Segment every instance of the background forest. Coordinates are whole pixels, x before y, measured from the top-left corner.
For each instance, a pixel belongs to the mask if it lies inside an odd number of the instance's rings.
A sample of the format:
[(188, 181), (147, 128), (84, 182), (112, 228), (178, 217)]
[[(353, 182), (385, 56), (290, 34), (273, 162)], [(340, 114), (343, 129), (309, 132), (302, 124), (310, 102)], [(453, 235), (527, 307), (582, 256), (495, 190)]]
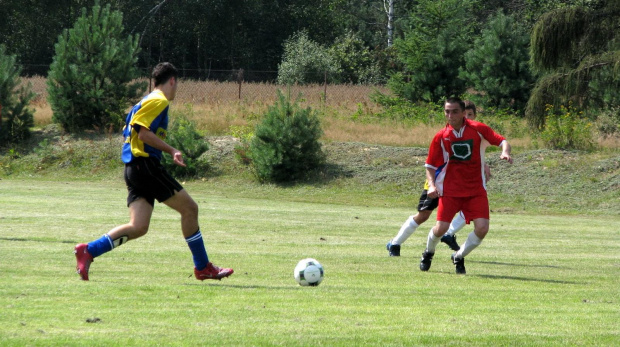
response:
[[(98, 109), (81, 109), (72, 104), (70, 109), (101, 120), (101, 125), (117, 122), (123, 110), (139, 93), (139, 86), (130, 83), (133, 78), (145, 76), (158, 61), (170, 61), (180, 68), (184, 78), (201, 80), (265, 82), (290, 85), (321, 84), (378, 85), (389, 88), (390, 93), (375, 93), (373, 100), (384, 108), (384, 114), (401, 116), (418, 112), (411, 105), (434, 105), (450, 94), (468, 97), (488, 111), (526, 119), (532, 128), (543, 131), (547, 122), (561, 128), (558, 117), (579, 115), (575, 128), (598, 120), (604, 136), (617, 132), (619, 123), (620, 51), (620, 0), (418, 0), (328, 0), (304, 1), (261, 0), (178, 1), (162, 0), (126, 1), (69, 0), (45, 1), (3, 0), (0, 4), (0, 59), (5, 56), (6, 71), (23, 76), (42, 76), (47, 77), (55, 120), (67, 130), (80, 130), (81, 123), (90, 124), (95, 120), (69, 121), (59, 105), (74, 101), (84, 91), (54, 90), (64, 81), (67, 86), (80, 86), (65, 73), (75, 67), (109, 78), (122, 88), (108, 88), (87, 97), (107, 101)], [(8, 84), (0, 92), (0, 105), (5, 105), (4, 119), (12, 113), (5, 106), (19, 103), (7, 99), (19, 83)], [(77, 55), (77, 61), (92, 52), (82, 52), (82, 47), (96, 42), (107, 51), (80, 62), (71, 61), (71, 54)], [(21, 99), (22, 110), (33, 96), (24, 89)], [(116, 51), (127, 53), (111, 65), (101, 57), (122, 56)], [(93, 7), (100, 4), (99, 17), (91, 15)], [(106, 70), (105, 64), (122, 68)], [(93, 23), (107, 23), (108, 29)], [(33, 122), (24, 121), (22, 129)]]

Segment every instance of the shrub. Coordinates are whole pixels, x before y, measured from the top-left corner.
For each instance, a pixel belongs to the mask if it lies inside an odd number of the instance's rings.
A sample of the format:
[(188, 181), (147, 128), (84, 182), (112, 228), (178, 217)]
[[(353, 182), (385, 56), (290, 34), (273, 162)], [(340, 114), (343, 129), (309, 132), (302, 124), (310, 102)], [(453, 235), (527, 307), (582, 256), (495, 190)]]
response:
[(620, 107), (610, 108), (611, 109), (604, 110), (599, 114), (596, 121), (597, 129), (600, 135), (604, 138), (611, 137), (620, 134)]
[(299, 84), (324, 83), (325, 77), (326, 73), (332, 82), (331, 78), (337, 78), (339, 70), (338, 63), (329, 50), (309, 38), (307, 32), (302, 31), (295, 34), (285, 41), (284, 48), (283, 58), (281, 63), (278, 67), (278, 84)]
[(18, 87), (20, 83), (19, 75), (22, 70), (16, 66), (16, 57), (13, 55), (7, 55), (5, 45), (0, 45), (0, 144), (12, 142), (18, 142), (30, 136), (30, 129), (34, 124), (33, 111), (27, 107), (35, 95), (31, 90), (30, 85)]
[(530, 93), (530, 86), (534, 81), (528, 65), (529, 53), (529, 36), (527, 32), (517, 21), (513, 16), (506, 16), (499, 11), (486, 25), (480, 37), (476, 39), (473, 48), (465, 53), (466, 69), (461, 68), (460, 77), (466, 80), (469, 85), (484, 95), (483, 99), (483, 105), (520, 110), (524, 108)]
[(48, 99), (53, 111), (53, 120), (69, 132), (76, 132), (93, 129), (108, 129), (111, 125), (118, 130), (123, 122), (126, 107), (138, 99), (145, 84), (132, 81), (139, 75), (136, 67), (138, 48), (138, 36), (123, 38), (122, 14), (118, 11), (111, 11), (109, 4), (102, 8), (97, 2), (88, 16), (85, 7), (72, 29), (66, 30), (61, 34), (55, 47), (55, 57), (51, 65), (47, 81), (49, 95)]
[(547, 147), (553, 149), (564, 149), (591, 150), (595, 147), (592, 134), (592, 124), (586, 119), (581, 118), (582, 113), (577, 111), (569, 105), (568, 107), (562, 105), (556, 110), (553, 105), (546, 105), (545, 127), (541, 133), (541, 138)]
[(256, 177), (262, 182), (282, 182), (291, 181), (301, 178), (311, 170), (315, 169), (324, 163), (325, 157), (318, 139), (322, 134), (318, 117), (310, 107), (303, 109), (296, 102), (292, 103), (290, 99), (284, 96), (282, 92), (278, 90), (278, 98), (274, 106), (270, 106), (262, 121), (257, 125), (252, 139), (250, 143), (250, 153)]
[[(209, 163), (202, 156), (209, 148), (209, 144), (204, 139), (202, 135), (197, 131), (195, 123), (189, 119), (185, 113), (182, 113), (174, 117), (169, 128), (166, 143), (182, 152), (186, 167), (179, 166), (174, 163), (172, 158), (165, 153), (162, 158), (162, 164), (170, 174), (176, 177), (194, 177), (209, 170)], [(186, 109), (188, 114), (194, 112), (189, 104)]]

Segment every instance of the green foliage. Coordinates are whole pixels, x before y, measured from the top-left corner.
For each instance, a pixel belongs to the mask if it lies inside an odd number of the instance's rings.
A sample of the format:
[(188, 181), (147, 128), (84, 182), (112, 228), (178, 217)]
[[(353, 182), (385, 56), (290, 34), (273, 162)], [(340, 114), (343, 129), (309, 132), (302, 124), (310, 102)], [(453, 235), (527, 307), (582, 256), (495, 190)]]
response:
[(16, 64), (16, 56), (7, 54), (5, 45), (0, 45), (0, 145), (11, 142), (15, 143), (30, 137), (30, 127), (34, 126), (33, 111), (27, 107), (35, 95), (31, 90), (30, 86), (20, 86), (20, 79), (19, 75), (21, 70)]
[(599, 133), (603, 138), (612, 137), (610, 136), (620, 135), (620, 107), (608, 109), (603, 111), (598, 114), (596, 122), (596, 126)]
[(465, 90), (465, 83), (459, 76), (459, 68), (464, 66), (464, 53), (470, 47), (473, 18), (470, 10), (472, 1), (452, 0), (441, 1), (427, 0), (421, 0), (410, 17), (411, 29), (405, 33), (405, 37), (395, 41), (394, 47), (397, 52), (398, 60), (404, 65), (405, 69), (392, 75), (388, 84), (395, 94), (414, 102), (421, 101), (436, 102), (448, 96), (461, 95)]
[(136, 66), (138, 47), (138, 35), (123, 37), (122, 13), (118, 11), (111, 11), (109, 4), (102, 8), (97, 2), (89, 15), (84, 7), (81, 16), (72, 28), (61, 33), (55, 46), (56, 53), (48, 75), (48, 99), (54, 112), (53, 120), (69, 132), (77, 132), (89, 129), (106, 129), (110, 127), (117, 129), (122, 125), (125, 108), (133, 102), (141, 94), (145, 84), (133, 81), (139, 75)]
[(545, 122), (545, 104), (565, 104), (572, 101), (584, 107), (584, 110), (613, 107), (620, 105), (620, 99), (617, 95), (617, 89), (620, 84), (620, 28), (617, 24), (620, 19), (620, 1), (594, 1), (595, 5), (563, 8), (544, 14), (533, 28), (531, 38), (531, 61), (534, 69), (544, 74), (537, 82), (528, 101), (526, 109), (526, 117), (531, 125), (541, 129)]
[(256, 127), (253, 138), (250, 143), (250, 154), (256, 176), (260, 182), (282, 182), (291, 181), (302, 178), (311, 170), (316, 169), (324, 163), (324, 156), (319, 139), (322, 134), (319, 120), (315, 112), (310, 108), (302, 109), (297, 102), (293, 102), (279, 90), (275, 105), (270, 106), (264, 118)]
[(529, 54), (528, 50), (529, 40), (528, 34), (522, 26), (518, 24), (514, 17), (498, 12), (487, 24), (480, 37), (476, 39), (473, 48), (465, 54), (466, 69), (461, 69), (460, 76), (478, 92), (482, 93), (482, 105), (502, 108), (523, 109), (529, 97), (530, 87), (534, 80), (528, 65)]
[(439, 124), (444, 122), (443, 109), (438, 103), (418, 102), (415, 103), (399, 97), (389, 96), (376, 92), (371, 95), (371, 100), (377, 103), (383, 107), (383, 112), (377, 115), (380, 117), (399, 120), (409, 120), (415, 123), (434, 124)]
[(547, 147), (553, 149), (561, 149), (590, 150), (594, 149), (595, 145), (592, 134), (592, 124), (589, 120), (582, 118), (582, 112), (578, 111), (569, 105), (568, 107), (562, 105), (556, 110), (553, 105), (547, 105), (545, 128), (541, 133), (541, 138)]
[(284, 42), (284, 51), (282, 61), (278, 67), (278, 83), (287, 85), (294, 84), (324, 83), (327, 74), (328, 82), (337, 82), (333, 79), (338, 77), (339, 66), (336, 60), (325, 47), (310, 39), (306, 31), (301, 31), (296, 33)]
[(193, 111), (190, 105), (187, 105), (186, 112), (175, 116), (171, 123), (166, 140), (168, 144), (182, 152), (186, 166), (184, 167), (174, 164), (173, 160), (168, 154), (164, 154), (162, 158), (162, 164), (166, 169), (170, 173), (175, 177), (194, 177), (205, 173), (209, 168), (209, 162), (201, 156), (209, 149), (209, 144), (204, 139), (202, 135), (197, 131), (195, 123), (189, 119), (189, 115), (191, 115)]
[(329, 51), (334, 58), (339, 68), (338, 80), (344, 83), (361, 84), (376, 84), (382, 81), (380, 70), (378, 63), (373, 62), (373, 58), (371, 53), (359, 36), (350, 31), (347, 34), (337, 38), (335, 42), (330, 46)]

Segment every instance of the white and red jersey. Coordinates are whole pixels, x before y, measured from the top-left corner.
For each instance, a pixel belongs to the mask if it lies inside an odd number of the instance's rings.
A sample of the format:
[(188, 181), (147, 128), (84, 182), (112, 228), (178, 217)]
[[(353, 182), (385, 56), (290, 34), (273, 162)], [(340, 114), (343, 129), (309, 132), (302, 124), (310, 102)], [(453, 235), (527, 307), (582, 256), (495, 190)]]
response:
[(504, 137), (496, 133), (488, 126), (480, 122), (464, 119), (464, 123), (458, 132), (449, 124), (435, 135), (431, 143), (425, 167), (437, 170), (435, 184), (441, 196), (463, 197), (486, 194), (486, 181), (484, 171), (484, 153), (488, 144), (499, 146), (505, 141)]

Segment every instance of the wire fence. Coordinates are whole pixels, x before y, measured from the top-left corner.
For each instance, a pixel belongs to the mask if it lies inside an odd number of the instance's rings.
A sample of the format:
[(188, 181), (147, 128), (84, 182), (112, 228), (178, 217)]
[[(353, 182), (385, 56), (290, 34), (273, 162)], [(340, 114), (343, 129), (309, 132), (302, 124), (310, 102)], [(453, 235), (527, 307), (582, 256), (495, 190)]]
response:
[[(276, 83), (277, 71), (215, 70), (180, 70), (180, 81), (175, 102), (212, 105), (235, 102), (269, 104), (273, 103), (279, 90), (293, 99), (300, 99), (308, 105), (334, 107), (340, 108), (344, 106), (350, 108), (356, 105), (367, 105), (372, 104), (371, 95), (376, 92), (387, 94), (391, 93), (385, 85), (364, 85), (324, 83), (301, 85), (282, 85)], [(24, 83), (29, 83), (36, 94), (35, 103), (43, 104), (47, 103), (47, 88), (46, 79), (43, 75), (32, 75), (21, 78)], [(146, 77), (141, 79), (150, 83), (149, 79)], [(33, 72), (32, 65), (28, 72)]]

